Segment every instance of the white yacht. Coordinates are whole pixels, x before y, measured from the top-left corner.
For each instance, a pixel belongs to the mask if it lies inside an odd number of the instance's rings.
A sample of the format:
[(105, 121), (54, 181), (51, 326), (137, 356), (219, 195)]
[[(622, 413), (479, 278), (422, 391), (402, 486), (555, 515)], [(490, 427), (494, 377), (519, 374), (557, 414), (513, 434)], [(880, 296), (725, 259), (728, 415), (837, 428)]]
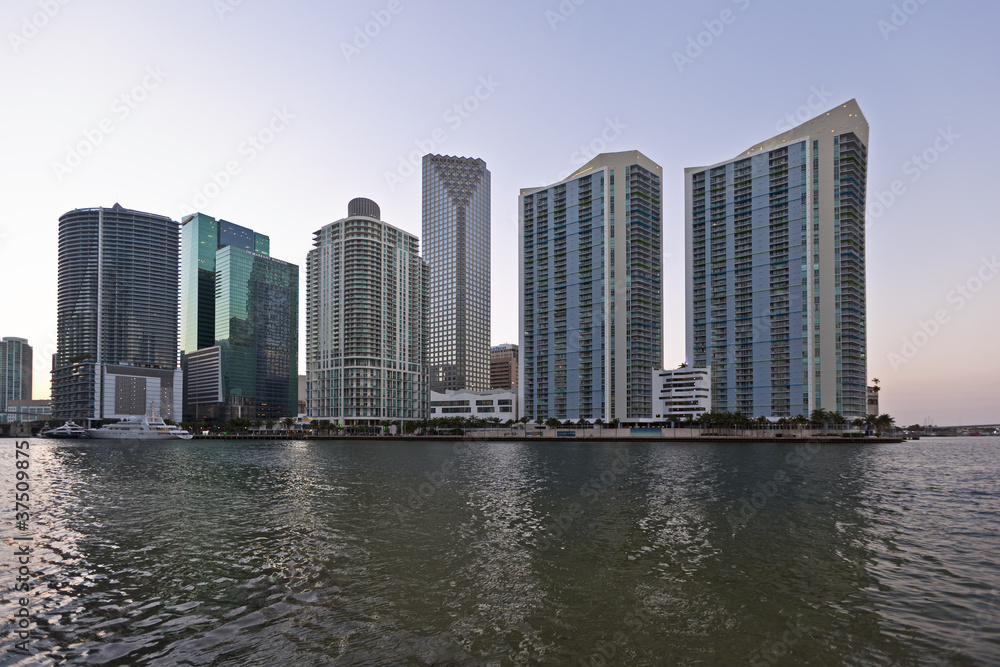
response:
[(39, 437), (52, 438), (86, 438), (90, 437), (87, 429), (86, 429), (72, 421), (68, 421), (60, 427), (49, 429), (44, 429), (38, 433)]
[(119, 422), (105, 425), (98, 429), (88, 429), (89, 437), (96, 439), (151, 440), (181, 439), (188, 440), (193, 438), (192, 434), (177, 426), (168, 425), (157, 416), (152, 405), (146, 415), (129, 417)]

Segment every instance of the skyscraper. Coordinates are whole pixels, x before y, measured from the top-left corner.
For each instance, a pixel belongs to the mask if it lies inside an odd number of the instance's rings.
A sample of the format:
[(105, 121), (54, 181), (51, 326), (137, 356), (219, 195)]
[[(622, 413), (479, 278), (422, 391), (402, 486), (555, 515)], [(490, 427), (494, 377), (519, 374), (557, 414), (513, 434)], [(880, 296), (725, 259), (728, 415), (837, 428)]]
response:
[(480, 391), (490, 389), (489, 351), (491, 290), (490, 283), (491, 220), (490, 197), (490, 173), (482, 159), (432, 155), (423, 157), (423, 234), (426, 258), (430, 270), (428, 330), (429, 336), (430, 390), (439, 392), (461, 389)]
[(518, 385), (518, 346), (514, 344), (504, 344), (491, 347), (490, 352), (490, 389), (516, 389)]
[(178, 223), (164, 216), (130, 210), (116, 204), (111, 208), (74, 209), (59, 219), (57, 343), (53, 372), (53, 417), (57, 419), (97, 420), (143, 414), (152, 402), (163, 418), (179, 419), (181, 410), (181, 375), (177, 363), (178, 341)]
[(310, 416), (346, 425), (365, 425), (427, 418), (429, 395), (426, 359), (428, 266), (420, 257), (418, 238), (380, 220), (380, 208), (371, 200), (357, 197), (348, 204), (348, 216), (325, 226), (314, 234), (314, 248), (307, 257), (307, 411)]
[(186, 417), (195, 420), (223, 421), (234, 418), (273, 420), (297, 415), (298, 341), (298, 267), (269, 256), (269, 238), (248, 228), (198, 213), (182, 221), (181, 306), (182, 353), (186, 382)]
[(0, 413), (6, 412), (9, 401), (31, 400), (32, 396), (32, 384), (33, 376), (32, 372), (33, 354), (32, 348), (26, 339), (11, 337), (4, 337), (0, 342)]
[(822, 408), (850, 419), (865, 416), (866, 400), (865, 210), (868, 124), (854, 99), (808, 122), (754, 146), (734, 158), (709, 167), (686, 168), (687, 359), (695, 367), (711, 366), (713, 408), (772, 418), (790, 417)]
[(202, 213), (196, 213), (183, 219), (181, 225), (181, 306), (180, 317), (181, 337), (180, 348), (182, 355), (214, 345), (216, 338), (215, 325), (216, 257), (218, 250), (230, 246), (263, 255), (269, 255), (269, 237), (230, 222), (213, 218)]
[(662, 168), (637, 151), (599, 155), (561, 183), (541, 188), (522, 189), (519, 202), (520, 338), (521, 358), (519, 388), (521, 415), (532, 418), (627, 420), (652, 417), (652, 370), (662, 367), (662, 252), (661, 202)]

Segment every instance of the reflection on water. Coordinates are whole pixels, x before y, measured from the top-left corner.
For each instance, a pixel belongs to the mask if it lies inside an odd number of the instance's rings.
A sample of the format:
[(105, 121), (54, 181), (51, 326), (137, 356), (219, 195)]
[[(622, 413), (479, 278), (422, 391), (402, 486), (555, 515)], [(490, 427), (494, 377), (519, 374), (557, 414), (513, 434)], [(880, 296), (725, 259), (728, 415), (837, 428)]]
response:
[[(852, 444), (819, 446), (720, 444), (291, 442), (205, 441), (148, 444), (32, 441), (35, 655), (14, 654), (10, 635), (0, 640), (1, 664), (188, 665), (744, 664), (1000, 664), (1000, 569), (994, 553), (1000, 541), (1000, 446), (995, 438), (965, 438), (877, 446)], [(0, 455), (4, 498), (12, 498), (13, 440)], [(7, 514), (3, 571), (11, 581), (14, 525)], [(13, 609), (7, 584), (5, 615)]]

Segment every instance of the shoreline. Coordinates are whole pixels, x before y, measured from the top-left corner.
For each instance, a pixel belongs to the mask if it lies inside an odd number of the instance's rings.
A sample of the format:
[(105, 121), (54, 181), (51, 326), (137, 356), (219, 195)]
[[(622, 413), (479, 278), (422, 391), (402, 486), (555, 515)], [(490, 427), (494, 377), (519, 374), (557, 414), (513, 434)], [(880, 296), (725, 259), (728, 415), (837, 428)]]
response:
[(370, 441), (431, 442), (435, 441), (460, 442), (592, 442), (607, 443), (611, 442), (698, 443), (726, 443), (835, 444), (863, 443), (868, 444), (896, 444), (904, 441), (903, 437), (874, 437), (848, 438), (832, 436), (788, 437), (772, 437), (726, 436), (719, 435), (664, 437), (636, 436), (600, 437), (542, 436), (495, 436), (484, 437), (464, 435), (378, 436), (344, 435), (318, 436), (270, 435), (195, 435), (193, 440), (291, 440), (314, 441)]

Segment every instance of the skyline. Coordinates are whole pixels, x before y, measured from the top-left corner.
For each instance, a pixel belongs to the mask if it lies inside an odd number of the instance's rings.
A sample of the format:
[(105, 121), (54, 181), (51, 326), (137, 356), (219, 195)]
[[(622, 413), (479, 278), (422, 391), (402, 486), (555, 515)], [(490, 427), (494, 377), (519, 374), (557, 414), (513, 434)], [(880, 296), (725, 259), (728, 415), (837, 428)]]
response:
[[(420, 237), (420, 159), (427, 153), (483, 158), (492, 173), (492, 345), (517, 342), (517, 285), (507, 268), (515, 252), (518, 190), (559, 181), (600, 152), (641, 151), (664, 168), (664, 367), (684, 362), (683, 169), (695, 164), (713, 164), (855, 97), (871, 125), (867, 229), (869, 379), (880, 378), (882, 408), (904, 425), (932, 417), (937, 424), (993, 422), (1000, 417), (1000, 342), (996, 339), (1000, 229), (976, 193), (986, 186), (987, 162), (1000, 146), (987, 116), (999, 97), (990, 72), (997, 50), (986, 31), (998, 9), (962, 2), (946, 5), (883, 3), (850, 2), (827, 8), (742, 0), (689, 7), (634, 3), (626, 9), (596, 0), (470, 7), (448, 2), (429, 7), (402, 1), (368, 2), (343, 10), (303, 1), (278, 8), (231, 0), (178, 2), (167, 8), (112, 1), (99, 13), (83, 4), (53, 2), (51, 17), (35, 2), (10, 2), (0, 72), (18, 101), (0, 111), (8, 136), (0, 256), (8, 283), (16, 276), (18, 313), (6, 319), (0, 335), (26, 338), (35, 350), (34, 396), (45, 397), (55, 337), (56, 230), (59, 216), (75, 208), (123, 206), (176, 219), (195, 210), (258, 230), (272, 238), (272, 255), (303, 267), (314, 231), (342, 217), (343, 203), (359, 196), (379, 201), (386, 222)], [(597, 59), (592, 46), (626, 38), (633, 49), (627, 59)], [(633, 94), (568, 95), (606, 79)], [(300, 342), (304, 334), (304, 294), (300, 294)], [(509, 52), (510, 35), (518, 36), (518, 52)], [(584, 58), (588, 67), (565, 67)], [(559, 86), (547, 79), (556, 69)]]

